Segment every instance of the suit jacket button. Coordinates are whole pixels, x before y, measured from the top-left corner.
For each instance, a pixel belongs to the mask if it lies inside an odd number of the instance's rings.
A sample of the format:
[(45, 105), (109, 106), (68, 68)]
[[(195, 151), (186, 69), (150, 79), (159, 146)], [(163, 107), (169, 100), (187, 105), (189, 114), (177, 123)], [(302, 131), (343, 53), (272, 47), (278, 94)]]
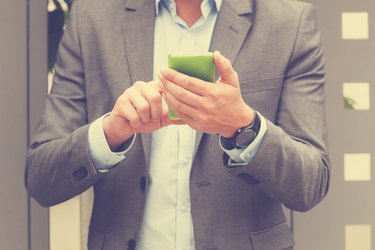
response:
[(127, 243), (128, 248), (126, 249), (129, 250), (134, 250), (136, 245), (136, 241), (134, 239), (130, 239)]
[(80, 167), (72, 173), (73, 176), (76, 181), (79, 181), (86, 177), (88, 174), (88, 173), (87, 169), (83, 166)]
[(144, 176), (143, 175), (140, 179), (140, 187), (142, 191), (145, 191), (146, 190), (147, 182), (147, 178)]

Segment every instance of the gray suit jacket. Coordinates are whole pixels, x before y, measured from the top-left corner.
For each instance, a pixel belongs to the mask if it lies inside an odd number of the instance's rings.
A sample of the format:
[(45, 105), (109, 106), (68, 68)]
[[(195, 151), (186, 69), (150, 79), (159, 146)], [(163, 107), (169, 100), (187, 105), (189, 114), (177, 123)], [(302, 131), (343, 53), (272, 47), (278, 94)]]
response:
[[(268, 129), (258, 153), (248, 165), (234, 168), (227, 167), (216, 135), (198, 133), (195, 154), (190, 179), (191, 209), (197, 250), (275, 250), (293, 248), (293, 239), (282, 211), (281, 204), (293, 210), (308, 211), (323, 198), (328, 190), (330, 166), (327, 151), (324, 111), (324, 66), (319, 34), (317, 30), (314, 10), (308, 3), (280, 0), (224, 0), (217, 20), (210, 47), (211, 51), (218, 50), (232, 61), (240, 79), (242, 96), (246, 102), (261, 113), (267, 120)], [(139, 136), (124, 160), (108, 173), (99, 173), (91, 161), (88, 151), (88, 129), (90, 122), (112, 109), (117, 97), (137, 80), (152, 81), (153, 43), (155, 13), (154, 0), (77, 0), (74, 4), (67, 27), (59, 49), (53, 88), (47, 99), (43, 118), (36, 132), (27, 156), (26, 185), (32, 196), (42, 205), (49, 206), (62, 202), (93, 186), (95, 196), (88, 243), (90, 249), (135, 249), (143, 214), (148, 178), (148, 167), (150, 152), (150, 135), (143, 134)]]

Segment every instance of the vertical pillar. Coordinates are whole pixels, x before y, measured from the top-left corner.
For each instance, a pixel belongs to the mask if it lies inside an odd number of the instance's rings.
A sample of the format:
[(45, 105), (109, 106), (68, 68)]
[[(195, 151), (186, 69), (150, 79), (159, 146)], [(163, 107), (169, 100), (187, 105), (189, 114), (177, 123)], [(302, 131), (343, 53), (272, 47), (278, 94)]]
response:
[(26, 0), (21, 1), (7, 1), (2, 3), (0, 9), (0, 89), (0, 160), (0, 233), (0, 249), (28, 249), (28, 199), (24, 185), (24, 158), (26, 150), (27, 136), (27, 80), (26, 47), (27, 9)]

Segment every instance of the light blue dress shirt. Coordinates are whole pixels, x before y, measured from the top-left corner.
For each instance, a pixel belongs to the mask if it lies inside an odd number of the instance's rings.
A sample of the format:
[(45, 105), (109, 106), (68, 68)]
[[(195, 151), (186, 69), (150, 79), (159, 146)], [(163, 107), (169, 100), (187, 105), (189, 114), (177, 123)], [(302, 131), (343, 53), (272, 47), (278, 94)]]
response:
[[(137, 245), (137, 250), (153, 250), (157, 249), (170, 250), (195, 250), (194, 234), (190, 208), (190, 194), (189, 181), (195, 138), (195, 131), (187, 125), (171, 125), (153, 132), (152, 136), (148, 186), (146, 203), (139, 241)], [(177, 14), (174, 0), (156, 0), (156, 10), (154, 48), (154, 79), (157, 79), (158, 72), (167, 65), (168, 55), (172, 53), (204, 53), (208, 51), (217, 16), (222, 0), (203, 0), (201, 6), (202, 16), (190, 29), (186, 24)], [(104, 135), (102, 124), (103, 116), (92, 123), (89, 129), (89, 145), (90, 155), (95, 165), (99, 171), (106, 171), (126, 157), (126, 152), (131, 149), (131, 145), (123, 152), (111, 152)], [(248, 148), (240, 150), (236, 149), (230, 151), (223, 149), (229, 156), (233, 165), (242, 165), (248, 163), (257, 151), (267, 130), (265, 119), (261, 116), (260, 132), (255, 140)]]

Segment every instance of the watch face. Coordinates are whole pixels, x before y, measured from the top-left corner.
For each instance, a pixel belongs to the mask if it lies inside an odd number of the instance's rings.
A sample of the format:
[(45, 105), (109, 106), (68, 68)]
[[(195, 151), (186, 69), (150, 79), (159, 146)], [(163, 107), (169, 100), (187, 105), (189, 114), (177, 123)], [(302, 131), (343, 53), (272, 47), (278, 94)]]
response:
[(246, 129), (248, 130), (241, 131), (240, 135), (239, 133), (236, 139), (236, 146), (239, 148), (244, 148), (248, 146), (253, 142), (257, 135), (257, 133), (251, 129)]

